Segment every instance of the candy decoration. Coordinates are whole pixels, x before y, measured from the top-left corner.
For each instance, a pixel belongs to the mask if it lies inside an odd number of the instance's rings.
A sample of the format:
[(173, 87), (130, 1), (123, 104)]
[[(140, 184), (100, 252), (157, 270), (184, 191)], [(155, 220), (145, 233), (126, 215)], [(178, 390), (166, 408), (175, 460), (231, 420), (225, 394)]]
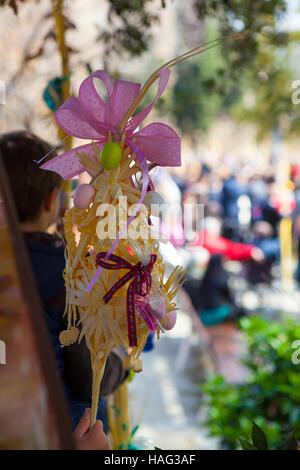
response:
[(163, 297), (159, 294), (155, 294), (150, 297), (149, 301), (149, 305), (151, 313), (152, 313), (153, 317), (159, 321), (163, 320), (166, 314), (166, 303)]
[(74, 194), (74, 205), (77, 209), (81, 209), (81, 210), (85, 209), (89, 207), (93, 200), (95, 195), (95, 191), (94, 187), (88, 184), (83, 184), (79, 186), (78, 186)]
[(157, 328), (158, 324), (150, 309), (147, 298), (140, 296), (136, 295), (135, 298), (135, 306), (139, 314), (139, 315), (144, 321), (149, 329), (151, 333), (155, 333), (155, 332)]
[(173, 310), (169, 312), (167, 316), (168, 316), (168, 319), (163, 323), (163, 327), (167, 330), (171, 330), (175, 325), (177, 320), (177, 312), (174, 310)]
[(103, 147), (101, 151), (100, 160), (102, 167), (107, 170), (113, 170), (117, 168), (119, 166), (122, 154), (122, 150), (121, 148), (117, 143), (113, 142), (107, 142)]
[(123, 365), (124, 369), (129, 371), (132, 370), (137, 373), (141, 372), (143, 369), (143, 364), (141, 360), (130, 356), (129, 356), (123, 361)]
[(64, 346), (68, 346), (75, 343), (76, 342), (79, 335), (79, 329), (73, 326), (68, 330), (61, 331), (60, 336), (59, 334), (59, 339), (63, 347)]

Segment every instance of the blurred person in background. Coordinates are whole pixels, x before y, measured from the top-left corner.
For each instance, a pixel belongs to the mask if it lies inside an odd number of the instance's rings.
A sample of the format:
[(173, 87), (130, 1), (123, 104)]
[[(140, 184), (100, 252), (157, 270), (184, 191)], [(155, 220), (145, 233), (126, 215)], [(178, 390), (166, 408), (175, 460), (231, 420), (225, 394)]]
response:
[(262, 209), (269, 203), (269, 193), (268, 186), (266, 180), (262, 175), (255, 174), (249, 178), (248, 189), (248, 195), (250, 199), (252, 207), (252, 221), (255, 222), (263, 219)]
[(207, 326), (218, 324), (224, 321), (235, 321), (246, 314), (242, 307), (237, 306), (228, 283), (229, 277), (223, 265), (222, 255), (218, 254), (213, 254), (209, 260), (204, 275), (202, 279), (189, 279), (185, 282), (183, 287), (190, 296), (194, 307), (198, 314), (203, 324)]
[(263, 259), (258, 263), (251, 259), (246, 264), (246, 275), (248, 280), (251, 284), (266, 283), (270, 283), (272, 280), (272, 276), (271, 269), (274, 264), (280, 262), (280, 242), (278, 237), (274, 237), (274, 230), (271, 224), (263, 220), (258, 222), (253, 225), (252, 230), (251, 243), (257, 247), (263, 254)]
[(279, 210), (279, 200), (276, 194), (278, 191), (276, 186), (276, 182), (275, 178), (271, 173), (263, 178), (266, 185), (266, 189), (267, 193), (264, 198), (260, 199), (255, 207), (257, 213), (253, 220), (254, 223), (258, 221), (264, 221), (270, 224), (273, 230), (273, 237), (278, 237), (278, 225), (281, 219), (281, 216)]
[(227, 174), (223, 178), (223, 186), (220, 195), (220, 203), (223, 209), (223, 223), (222, 234), (225, 238), (236, 241), (240, 241), (239, 225), (238, 218), (239, 209), (238, 205), (238, 201), (241, 196), (246, 193), (246, 187), (238, 180), (236, 176), (233, 172), (228, 170)]
[(189, 244), (190, 249), (199, 246), (206, 248), (211, 255), (215, 254), (219, 254), (228, 259), (234, 261), (245, 261), (252, 259), (256, 262), (260, 262), (264, 260), (264, 255), (261, 249), (252, 243), (250, 244), (235, 242), (226, 238), (221, 236), (222, 230), (222, 224), (223, 220), (219, 217), (213, 217), (209, 216), (204, 219), (204, 227), (203, 231), (199, 232), (197, 239), (193, 241)]
[(224, 267), (223, 260), (228, 259), (236, 261), (241, 261), (253, 260), (257, 263), (264, 261), (264, 255), (261, 249), (252, 244), (246, 244), (234, 242), (221, 236), (222, 224), (222, 218), (208, 216), (204, 220), (204, 230), (200, 232), (196, 241), (192, 242), (188, 245), (192, 254), (192, 258), (197, 259), (198, 249), (201, 254), (203, 250), (210, 255), (205, 268), (204, 274), (196, 279), (191, 275), (193, 271), (190, 267), (188, 270), (188, 278), (184, 285), (185, 289), (190, 296), (194, 306), (198, 313), (204, 325), (208, 326), (226, 321), (234, 321), (245, 315), (245, 310), (237, 305), (228, 283), (229, 277)]

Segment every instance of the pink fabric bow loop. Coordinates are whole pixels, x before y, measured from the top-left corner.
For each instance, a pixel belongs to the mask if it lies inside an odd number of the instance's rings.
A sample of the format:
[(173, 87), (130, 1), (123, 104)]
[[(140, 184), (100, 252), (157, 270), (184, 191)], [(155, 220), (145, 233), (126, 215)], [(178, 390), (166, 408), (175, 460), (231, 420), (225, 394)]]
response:
[(96, 130), (91, 123), (94, 119), (88, 119), (83, 108), (82, 107), (80, 102), (77, 98), (69, 97), (66, 101), (55, 113), (55, 117), (58, 124), (66, 133), (78, 138), (87, 139), (99, 140), (104, 135)]
[(170, 127), (162, 123), (156, 122), (147, 126), (140, 131), (132, 135), (132, 137), (139, 148), (141, 148), (149, 161), (156, 163), (161, 166), (181, 166), (181, 142), (176, 132)]
[[(59, 173), (62, 177), (62, 178), (66, 180), (74, 177), (86, 170), (81, 164), (76, 154), (78, 152), (86, 152), (94, 156), (94, 152), (91, 144), (86, 144), (75, 148), (68, 151), (63, 154), (63, 159), (60, 155), (50, 160), (46, 163), (41, 166), (41, 168)], [(106, 141), (104, 137), (103, 139), (94, 143), (100, 151)]]

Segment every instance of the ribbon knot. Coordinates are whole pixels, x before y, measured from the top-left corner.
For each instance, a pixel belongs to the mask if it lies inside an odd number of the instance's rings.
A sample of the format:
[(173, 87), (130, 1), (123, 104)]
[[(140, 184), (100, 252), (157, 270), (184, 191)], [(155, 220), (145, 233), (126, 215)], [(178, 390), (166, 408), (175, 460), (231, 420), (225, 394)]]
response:
[(96, 264), (102, 268), (113, 270), (128, 269), (129, 271), (113, 285), (111, 289), (103, 296), (104, 303), (108, 303), (117, 291), (120, 288), (130, 281), (127, 291), (127, 317), (128, 329), (129, 347), (137, 346), (136, 322), (135, 317), (135, 294), (145, 297), (147, 296), (151, 289), (151, 273), (157, 257), (155, 254), (151, 254), (150, 261), (147, 265), (144, 265), (140, 262), (134, 265), (128, 262), (124, 259), (116, 255), (110, 254), (109, 259), (112, 263), (107, 262), (107, 253), (101, 252), (96, 255)]

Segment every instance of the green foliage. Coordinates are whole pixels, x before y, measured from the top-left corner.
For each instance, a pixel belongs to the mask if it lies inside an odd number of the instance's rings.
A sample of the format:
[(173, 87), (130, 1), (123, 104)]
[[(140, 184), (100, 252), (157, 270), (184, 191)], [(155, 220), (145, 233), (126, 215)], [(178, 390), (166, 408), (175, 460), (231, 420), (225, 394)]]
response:
[(235, 71), (239, 76), (243, 66), (255, 65), (257, 55), (259, 51), (261, 38), (265, 37), (269, 43), (276, 47), (280, 45), (286, 45), (289, 38), (277, 29), (277, 22), (287, 12), (287, 0), (272, 0), (266, 1), (254, 0), (194, 0), (194, 7), (200, 19), (207, 17), (213, 17), (217, 18), (220, 25), (220, 30), (222, 35), (226, 36), (237, 33), (245, 34), (243, 38), (237, 43), (234, 42), (225, 44), (223, 51), (231, 66)]
[[(253, 122), (258, 129), (259, 138), (274, 132), (283, 137), (300, 136), (300, 117), (299, 108), (292, 103), (292, 83), (297, 77), (298, 52), (297, 47), (300, 35), (300, 30), (292, 32), (282, 31), (279, 26), (280, 21), (288, 11), (288, 0), (192, 0), (192, 4), (199, 21), (199, 28), (204, 22), (206, 31), (205, 41), (219, 37), (228, 37), (233, 34), (240, 33), (240, 39), (225, 41), (223, 45), (212, 50), (177, 67), (178, 76), (171, 101), (165, 107), (173, 116), (182, 133), (193, 135), (194, 131), (201, 130), (206, 131), (217, 116), (224, 112), (232, 115), (235, 120)], [(149, 49), (152, 35), (151, 30), (152, 26), (159, 22), (161, 9), (166, 7), (173, 0), (161, 0), (157, 3), (153, 0), (105, 0), (108, 7), (108, 25), (99, 31), (98, 39), (104, 47), (104, 67), (109, 69), (109, 58), (112, 52), (120, 56), (125, 53), (129, 56), (137, 56)], [(27, 0), (0, 0), (0, 6), (10, 5), (17, 14), (18, 6)], [(66, 17), (66, 28), (74, 27)], [(192, 36), (188, 29), (183, 36)]]
[(252, 438), (253, 444), (257, 450), (268, 450), (268, 444), (266, 436), (263, 430), (258, 426), (254, 423), (253, 422), (252, 433)]
[[(239, 120), (246, 120), (259, 126), (259, 133), (258, 137), (262, 137), (276, 129), (280, 131), (282, 135), (286, 137), (300, 133), (300, 127), (299, 112), (296, 106), (292, 102), (291, 96), (292, 92), (292, 83), (296, 76), (290, 64), (293, 54), (288, 52), (293, 47), (278, 48), (276, 49), (265, 41), (261, 45), (259, 53), (256, 58), (256, 65), (244, 75), (242, 80), (243, 86), (242, 99), (236, 102), (232, 110), (234, 117)], [(246, 105), (245, 100), (249, 92), (252, 96), (252, 103)]]
[(270, 447), (274, 447), (282, 435), (294, 430), (296, 438), (300, 438), (300, 364), (292, 363), (293, 342), (300, 339), (300, 326), (290, 319), (286, 319), (282, 322), (274, 322), (252, 317), (243, 319), (241, 323), (247, 348), (247, 353), (243, 362), (249, 370), (249, 377), (245, 383), (237, 384), (230, 384), (221, 376), (210, 376), (205, 384), (201, 387), (206, 394), (208, 409), (206, 426), (207, 425), (211, 435), (220, 437), (225, 448), (236, 448), (238, 444), (238, 439), (249, 440), (253, 421), (259, 426), (267, 429), (266, 434)]
[(298, 450), (298, 443), (295, 437), (293, 432), (291, 432), (277, 448), (277, 450)]
[[(299, 109), (291, 102), (292, 83), (297, 75), (294, 64), (298, 64), (298, 56), (296, 46), (299, 39), (299, 31), (288, 33), (280, 29), (279, 23), (287, 11), (288, 0), (255, 1), (251, 0), (193, 0), (193, 5), (200, 21), (206, 25), (214, 21), (214, 29), (206, 30), (205, 40), (221, 37), (227, 38), (239, 32), (241, 39), (224, 41), (223, 45), (207, 52), (202, 56), (178, 67), (178, 78), (174, 89), (173, 106), (169, 109), (173, 114), (181, 132), (191, 134), (198, 129), (207, 130), (215, 118), (222, 113), (229, 113), (236, 121), (247, 121), (255, 124), (258, 130), (258, 138), (262, 138), (266, 135), (278, 131), (282, 137), (296, 136), (300, 135), (300, 122)], [(214, 67), (209, 67), (211, 61)]]
[[(219, 48), (215, 48), (210, 51), (181, 64), (176, 67), (177, 77), (173, 92), (169, 106), (169, 111), (174, 115), (176, 123), (183, 133), (190, 134), (199, 129), (203, 130), (207, 130), (219, 111), (224, 101), (222, 94), (224, 69), (225, 65)], [(218, 35), (216, 28), (216, 22), (207, 21), (205, 25), (206, 37), (208, 41), (213, 39)]]
[[(147, 50), (152, 36), (150, 31), (153, 24), (159, 22), (159, 16), (160, 10), (156, 4), (154, 9), (154, 0), (106, 0), (109, 8), (107, 19), (108, 21), (108, 27), (100, 31), (98, 36), (98, 40), (104, 43), (104, 56), (107, 57), (113, 51), (120, 55), (126, 52), (132, 56), (138, 56)], [(0, 0), (0, 6), (10, 6), (17, 15), (18, 9), (21, 4), (26, 2), (26, 0)], [(160, 7), (165, 9), (166, 5), (166, 0), (160, 0)], [(100, 8), (102, 2), (99, 1)], [(49, 0), (49, 6), (52, 2)], [(68, 19), (66, 22), (68, 27)]]
[[(253, 423), (252, 432), (252, 443), (249, 442), (243, 439), (239, 439), (240, 444), (243, 450), (269, 450), (269, 447), (266, 435), (262, 428)], [(294, 436), (294, 433), (292, 432), (284, 439), (280, 445), (275, 447), (274, 450), (297, 450), (297, 441)]]
[[(153, 0), (108, 0), (109, 7), (108, 20), (108, 28), (100, 32), (98, 39), (104, 42), (105, 50), (105, 56), (107, 56), (113, 51), (118, 54), (126, 52), (133, 56), (139, 55), (148, 49), (149, 44), (151, 37), (151, 26), (159, 21), (159, 10), (153, 8)], [(161, 0), (161, 7), (165, 8), (165, 1)]]
[(23, 3), (27, 0), (0, 0), (0, 6), (8, 6), (12, 8), (15, 14), (19, 13), (18, 12), (18, 3)]

